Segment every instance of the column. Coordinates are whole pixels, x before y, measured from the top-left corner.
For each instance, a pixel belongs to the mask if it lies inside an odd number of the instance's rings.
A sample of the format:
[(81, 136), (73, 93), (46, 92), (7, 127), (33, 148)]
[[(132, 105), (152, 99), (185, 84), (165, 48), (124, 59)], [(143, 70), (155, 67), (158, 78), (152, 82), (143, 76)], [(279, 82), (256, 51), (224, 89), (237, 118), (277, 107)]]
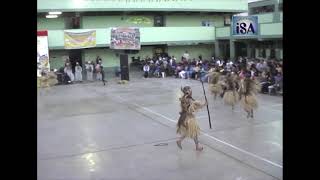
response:
[(252, 55), (253, 53), (252, 52), (253, 48), (252, 50), (253, 45), (252, 47), (252, 42), (248, 41), (249, 42), (246, 42), (247, 56), (249, 58), (253, 58)]
[(277, 59), (278, 59), (282, 58), (279, 56), (281, 56), (281, 52), (279, 51), (281, 51), (280, 46), (280, 41), (276, 40), (278, 41), (275, 41), (275, 55)]
[(215, 57), (220, 57), (220, 44), (218, 40), (216, 40), (215, 43)]
[(273, 14), (273, 22), (275, 23), (276, 22), (280, 22), (280, 18), (279, 5), (279, 1), (275, 2), (274, 6), (275, 4), (275, 10)]
[(229, 39), (230, 47), (230, 59), (235, 59), (236, 58), (235, 55), (235, 40), (231, 39), (230, 41)]

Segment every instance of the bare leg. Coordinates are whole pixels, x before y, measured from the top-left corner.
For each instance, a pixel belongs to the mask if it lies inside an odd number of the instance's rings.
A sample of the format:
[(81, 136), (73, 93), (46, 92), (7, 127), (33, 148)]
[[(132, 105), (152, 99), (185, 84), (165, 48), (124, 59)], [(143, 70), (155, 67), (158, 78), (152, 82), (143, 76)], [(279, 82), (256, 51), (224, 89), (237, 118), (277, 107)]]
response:
[(202, 151), (203, 149), (203, 147), (199, 145), (198, 137), (197, 135), (194, 139), (194, 140), (196, 147), (197, 152), (198, 151)]
[(185, 139), (186, 136), (181, 136), (178, 141), (176, 141), (178, 147), (182, 150), (181, 142)]
[(250, 111), (247, 111), (246, 109), (247, 114), (247, 118), (251, 117), (250, 116)]

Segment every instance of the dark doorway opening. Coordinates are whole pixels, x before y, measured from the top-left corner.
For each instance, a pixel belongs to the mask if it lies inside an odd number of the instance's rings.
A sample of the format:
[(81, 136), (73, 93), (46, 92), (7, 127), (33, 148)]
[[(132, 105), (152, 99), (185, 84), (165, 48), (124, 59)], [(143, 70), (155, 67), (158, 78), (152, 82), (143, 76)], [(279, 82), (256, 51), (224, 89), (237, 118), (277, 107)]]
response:
[(245, 42), (235, 42), (235, 57), (240, 57), (238, 56), (246, 57), (247, 55), (247, 46)]
[(69, 53), (69, 59), (72, 66), (72, 70), (74, 74), (75, 73), (75, 69), (76, 63), (77, 61), (81, 67), (83, 67), (82, 64), (82, 50), (78, 49), (74, 49), (76, 50), (70, 50)]

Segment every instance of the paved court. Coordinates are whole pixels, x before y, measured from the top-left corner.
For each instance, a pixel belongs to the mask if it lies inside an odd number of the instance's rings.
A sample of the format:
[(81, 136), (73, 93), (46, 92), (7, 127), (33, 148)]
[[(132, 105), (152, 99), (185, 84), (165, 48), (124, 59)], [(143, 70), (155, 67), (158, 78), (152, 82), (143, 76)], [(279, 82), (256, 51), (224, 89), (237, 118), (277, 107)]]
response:
[(175, 143), (176, 137), (176, 124), (180, 108), (177, 100), (180, 86), (191, 85), (195, 99), (204, 100), (201, 82), (193, 80), (184, 80), (172, 78), (160, 79), (144, 79), (135, 75), (127, 85), (118, 85), (115, 79), (110, 80), (105, 87), (101, 82), (87, 83), (53, 87), (48, 91), (40, 91), (38, 97), (38, 180), (45, 180), (143, 180), (271, 180), (282, 179), (282, 97), (259, 94), (258, 98), (260, 107), (255, 113), (255, 119), (247, 119), (246, 114), (238, 105), (232, 113), (231, 107), (224, 106), (220, 97), (215, 102), (212, 96), (207, 92), (213, 128), (209, 130), (207, 111), (205, 107), (197, 113), (202, 133), (199, 140), (204, 146), (204, 152), (196, 152), (192, 139), (182, 142), (183, 150), (178, 149)]

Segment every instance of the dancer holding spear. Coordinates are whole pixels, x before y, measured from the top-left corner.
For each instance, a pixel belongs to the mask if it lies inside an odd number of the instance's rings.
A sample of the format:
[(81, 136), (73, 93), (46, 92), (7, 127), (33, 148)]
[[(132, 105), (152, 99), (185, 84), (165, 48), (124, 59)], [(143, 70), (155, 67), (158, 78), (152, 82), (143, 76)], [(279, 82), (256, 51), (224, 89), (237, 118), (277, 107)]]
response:
[(176, 141), (177, 145), (181, 150), (182, 148), (181, 142), (187, 137), (192, 138), (194, 141), (196, 146), (196, 150), (198, 151), (202, 151), (203, 147), (199, 145), (199, 142), (198, 137), (200, 134), (200, 129), (195, 117), (194, 113), (197, 109), (198, 110), (207, 105), (207, 102), (203, 103), (200, 103), (200, 102), (193, 99), (192, 95), (192, 91), (190, 86), (186, 86), (183, 88), (181, 88), (182, 93), (183, 91), (183, 95), (180, 99), (179, 97), (181, 108), (180, 116), (177, 125), (177, 133), (181, 135), (181, 136), (177, 142)]

